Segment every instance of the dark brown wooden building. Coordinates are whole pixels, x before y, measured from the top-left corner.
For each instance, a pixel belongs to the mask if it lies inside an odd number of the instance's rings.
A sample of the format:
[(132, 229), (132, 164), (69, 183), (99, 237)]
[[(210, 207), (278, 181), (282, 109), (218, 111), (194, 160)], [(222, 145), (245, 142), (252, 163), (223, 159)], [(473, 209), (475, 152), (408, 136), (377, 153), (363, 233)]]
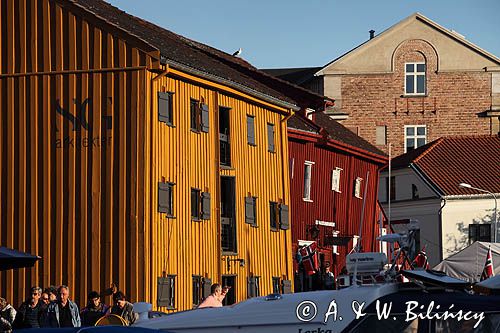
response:
[[(382, 215), (377, 199), (379, 171), (388, 160), (385, 154), (323, 113), (316, 113), (309, 119), (296, 115), (290, 119), (288, 128), (291, 188), (292, 246), (295, 254), (300, 247), (315, 241), (319, 249), (322, 267), (327, 262), (332, 264), (334, 274), (337, 275), (345, 264), (345, 256), (354, 248), (358, 240), (360, 221), (363, 220), (361, 245), (364, 251), (379, 251), (375, 238), (380, 235), (379, 219)], [(296, 279), (295, 290), (308, 290), (313, 286), (295, 260), (294, 267)], [(365, 195), (365, 185), (367, 185), (367, 190)], [(365, 204), (363, 213), (363, 200)]]

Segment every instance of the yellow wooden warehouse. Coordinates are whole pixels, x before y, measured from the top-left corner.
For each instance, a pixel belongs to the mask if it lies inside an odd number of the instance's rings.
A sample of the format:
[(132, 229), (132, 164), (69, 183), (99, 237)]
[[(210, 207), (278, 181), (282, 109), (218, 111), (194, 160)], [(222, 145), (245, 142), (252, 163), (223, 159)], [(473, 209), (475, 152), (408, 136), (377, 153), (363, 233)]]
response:
[(178, 35), (128, 14), (100, 0), (2, 0), (0, 7), (0, 199), (0, 245), (37, 254), (43, 258), (34, 268), (3, 272), (0, 276), (0, 294), (16, 306), (27, 295), (29, 286), (70, 285), (72, 298), (83, 306), (90, 290), (104, 291), (113, 282), (133, 301), (146, 301), (165, 311), (192, 309), (203, 298), (212, 282), (233, 286), (226, 300), (228, 304), (253, 296), (290, 290), (292, 275), (291, 235), (288, 223), (289, 186), (286, 123), (288, 116), (306, 106), (318, 107), (322, 98), (267, 76), (240, 59)]

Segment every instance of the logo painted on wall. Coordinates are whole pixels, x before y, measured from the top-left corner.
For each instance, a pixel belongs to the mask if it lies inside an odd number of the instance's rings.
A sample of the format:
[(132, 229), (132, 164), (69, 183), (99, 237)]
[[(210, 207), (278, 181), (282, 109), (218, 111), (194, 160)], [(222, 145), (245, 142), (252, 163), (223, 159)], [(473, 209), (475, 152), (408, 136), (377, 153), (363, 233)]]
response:
[[(107, 135), (103, 136), (94, 136), (92, 125), (88, 122), (93, 118), (92, 99), (87, 97), (82, 103), (73, 98), (73, 103), (75, 106), (75, 115), (62, 107), (59, 99), (56, 100), (55, 107), (56, 115), (60, 115), (65, 120), (71, 123), (73, 132), (81, 132), (83, 129), (92, 134), (85, 136), (66, 136), (62, 139), (58, 138), (55, 141), (55, 147), (58, 148), (89, 148), (87, 147), (99, 148), (108, 144), (111, 144), (112, 137)], [(112, 116), (103, 115), (101, 118), (101, 134), (112, 129)], [(112, 105), (112, 98), (110, 97), (105, 98), (107, 105)], [(56, 124), (56, 132), (60, 131)]]

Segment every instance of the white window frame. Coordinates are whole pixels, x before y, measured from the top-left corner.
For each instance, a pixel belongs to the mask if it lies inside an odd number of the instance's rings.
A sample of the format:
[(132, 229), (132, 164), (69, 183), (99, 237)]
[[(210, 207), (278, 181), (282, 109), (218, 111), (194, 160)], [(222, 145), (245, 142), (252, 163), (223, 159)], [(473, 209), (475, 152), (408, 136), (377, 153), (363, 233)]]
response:
[(341, 193), (340, 188), (341, 173), (343, 169), (338, 167), (336, 167), (336, 168), (332, 170), (331, 179), (331, 190), (336, 192)]
[[(307, 202), (313, 202), (311, 199), (311, 193), (312, 173), (312, 167), (315, 163), (316, 162), (308, 161), (304, 161), (304, 181), (303, 196), (303, 200)], [(310, 171), (309, 174), (309, 179), (306, 179), (306, 170), (308, 166)], [(308, 180), (308, 182), (305, 181)], [(307, 192), (307, 197), (306, 195)]]
[[(333, 244), (332, 249), (333, 254), (339, 255), (338, 249), (338, 245), (334, 245)], [(338, 237), (339, 233), (341, 232), (336, 230), (335, 230), (332, 232), (332, 236), (334, 237)]]
[(361, 186), (363, 179), (363, 178), (358, 177), (355, 179), (354, 190), (354, 196), (359, 199), (362, 199)]
[[(415, 143), (415, 149), (416, 149), (421, 146), (417, 146), (418, 138), (423, 138), (424, 140), (424, 145), (427, 144), (427, 126), (425, 125), (405, 125), (404, 128), (404, 151), (406, 154), (407, 150), (407, 139), (413, 139)], [(412, 136), (407, 136), (407, 128), (411, 128), (413, 127), (414, 129), (414, 135)], [(425, 134), (423, 135), (418, 135), (417, 132), (418, 134), (417, 128), (418, 128), (422, 126), (425, 130)]]
[[(426, 71), (427, 67), (425, 62), (407, 62), (409, 63), (405, 63), (404, 68), (405, 73), (404, 82), (404, 95), (411, 96), (419, 96), (426, 95), (427, 89), (426, 75)], [(413, 76), (414, 88), (414, 92), (408, 92), (407, 89), (406, 84), (406, 80), (407, 76)], [(423, 76), (424, 78), (424, 92), (418, 93), (420, 92), (416, 92), (417, 90), (417, 77), (419, 76)], [(425, 67), (425, 71), (423, 72), (417, 72), (417, 65), (422, 65), (422, 63)], [(414, 65), (414, 71), (412, 72), (407, 72), (406, 69), (407, 65)]]

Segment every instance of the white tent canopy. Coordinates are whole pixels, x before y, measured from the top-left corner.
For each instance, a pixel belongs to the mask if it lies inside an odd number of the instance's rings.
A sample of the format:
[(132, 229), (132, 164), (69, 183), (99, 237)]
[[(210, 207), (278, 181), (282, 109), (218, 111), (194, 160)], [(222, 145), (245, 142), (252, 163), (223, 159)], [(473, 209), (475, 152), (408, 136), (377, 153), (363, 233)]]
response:
[(495, 275), (500, 275), (500, 243), (478, 242), (474, 242), (474, 243), (457, 253), (444, 260), (432, 269), (444, 272), (449, 276), (454, 277), (472, 282), (479, 282), (485, 263), (488, 249), (491, 245), (492, 255), (492, 259)]

